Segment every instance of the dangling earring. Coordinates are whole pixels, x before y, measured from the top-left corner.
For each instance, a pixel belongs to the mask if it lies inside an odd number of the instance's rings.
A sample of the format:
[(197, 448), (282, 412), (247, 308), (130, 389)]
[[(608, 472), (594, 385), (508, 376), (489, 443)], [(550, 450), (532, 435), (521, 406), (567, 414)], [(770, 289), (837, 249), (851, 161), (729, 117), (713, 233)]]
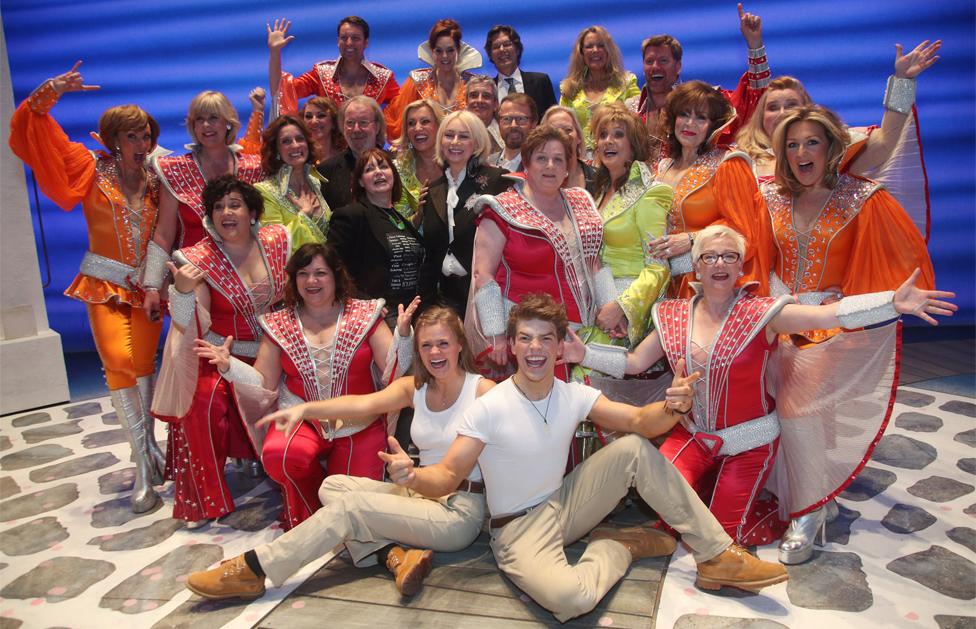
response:
[(744, 275), (743, 271), (740, 270), (738, 274), (739, 277), (742, 277)]
[[(699, 280), (701, 279), (701, 273), (697, 271), (695, 271), (695, 278)], [(741, 273), (740, 274), (741, 276)]]
[(228, 131), (232, 129), (232, 125), (227, 123), (226, 128)]
[(256, 218), (252, 217), (250, 220), (250, 225), (255, 225), (257, 222)]

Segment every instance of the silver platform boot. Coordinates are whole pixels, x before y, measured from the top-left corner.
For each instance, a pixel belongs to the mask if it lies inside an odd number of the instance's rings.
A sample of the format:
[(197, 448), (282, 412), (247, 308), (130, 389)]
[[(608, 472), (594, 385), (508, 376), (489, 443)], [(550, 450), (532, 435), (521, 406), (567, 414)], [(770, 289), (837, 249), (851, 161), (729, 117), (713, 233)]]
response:
[(821, 547), (825, 544), (826, 536), (827, 508), (823, 507), (792, 520), (779, 545), (779, 561), (784, 564), (790, 565), (803, 563), (812, 557), (814, 544)]
[(156, 441), (154, 429), (155, 420), (150, 411), (154, 389), (153, 376), (139, 376), (136, 380), (141, 402), (141, 408), (144, 426), (146, 433), (146, 445), (150, 460), (151, 476), (150, 482), (154, 485), (162, 485), (164, 481), (165, 457)]
[(135, 459), (136, 469), (135, 478), (131, 498), (131, 508), (134, 513), (143, 513), (152, 509), (160, 499), (150, 483), (152, 472), (146, 445), (146, 432), (142, 414), (142, 406), (138, 387), (132, 386), (126, 388), (110, 391), (111, 399), (121, 425), (127, 436)]

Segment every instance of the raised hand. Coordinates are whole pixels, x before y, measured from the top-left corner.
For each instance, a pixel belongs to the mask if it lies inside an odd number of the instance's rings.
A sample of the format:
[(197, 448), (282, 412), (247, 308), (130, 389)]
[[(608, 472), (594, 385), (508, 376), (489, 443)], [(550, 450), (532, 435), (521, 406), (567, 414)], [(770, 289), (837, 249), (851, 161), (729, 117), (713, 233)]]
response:
[(233, 342), (233, 336), (227, 336), (222, 344), (218, 346), (210, 343), (202, 339), (195, 339), (194, 353), (199, 357), (207, 359), (210, 364), (215, 365), (220, 373), (226, 373), (229, 368), (230, 363), (231, 349)]
[(387, 471), (387, 475), (393, 483), (403, 486), (407, 486), (415, 479), (414, 464), (413, 460), (402, 450), (398, 441), (393, 437), (389, 435), (388, 440), (390, 452), (378, 452), (379, 458), (386, 463)]
[(922, 319), (931, 325), (938, 325), (938, 323), (930, 314), (945, 316), (951, 316), (958, 308), (955, 304), (945, 301), (941, 301), (940, 298), (955, 298), (955, 293), (951, 292), (935, 290), (921, 290), (914, 285), (922, 272), (917, 268), (895, 293), (893, 306), (900, 314), (910, 314)]
[(740, 30), (749, 47), (752, 48), (758, 48), (763, 45), (762, 34), (762, 21), (760, 17), (744, 11), (742, 3), (737, 5), (740, 22)]
[(693, 384), (701, 378), (701, 373), (696, 371), (689, 375), (685, 375), (686, 366), (684, 359), (680, 359), (675, 367), (675, 374), (673, 378), (671, 386), (665, 392), (666, 407), (669, 411), (684, 414), (688, 413), (692, 407), (694, 395), (694, 391)]
[(83, 60), (77, 60), (69, 71), (52, 78), (52, 84), (55, 90), (60, 94), (67, 92), (80, 91), (91, 91), (100, 89), (100, 85), (86, 85), (82, 75), (78, 70)]
[(268, 44), (269, 50), (274, 51), (279, 51), (294, 40), (294, 36), (288, 36), (287, 33), (291, 25), (290, 21), (283, 18), (274, 20), (273, 28), (271, 24), (267, 24)]
[(197, 267), (191, 264), (186, 264), (178, 268), (171, 262), (167, 260), (166, 264), (173, 276), (173, 283), (177, 291), (186, 294), (191, 293), (206, 277), (205, 273)]
[(943, 41), (939, 40), (931, 43), (926, 39), (907, 54), (903, 54), (902, 44), (896, 44), (895, 76), (901, 78), (914, 78), (930, 67), (940, 58), (937, 54), (941, 47)]
[(263, 87), (256, 87), (249, 92), (249, 100), (253, 110), (263, 114), (265, 106), (266, 93)]
[(289, 408), (279, 410), (263, 417), (256, 422), (256, 427), (260, 427), (267, 426), (273, 423), (278, 430), (286, 434), (290, 434), (303, 420), (303, 412), (304, 404), (300, 404)]
[(410, 334), (412, 318), (420, 304), (421, 300), (419, 296), (415, 296), (405, 310), (402, 303), (398, 305), (397, 328), (400, 338), (407, 338)]

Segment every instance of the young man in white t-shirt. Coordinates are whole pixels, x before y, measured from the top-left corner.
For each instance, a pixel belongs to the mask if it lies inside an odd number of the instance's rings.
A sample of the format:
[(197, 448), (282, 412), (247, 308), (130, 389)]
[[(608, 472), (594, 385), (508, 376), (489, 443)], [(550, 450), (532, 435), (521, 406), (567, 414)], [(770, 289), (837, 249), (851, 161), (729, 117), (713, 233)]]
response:
[[(648, 438), (667, 432), (692, 405), (692, 384), (699, 376), (676, 377), (665, 401), (639, 408), (607, 400), (597, 389), (553, 378), (567, 328), (565, 308), (544, 294), (527, 295), (510, 312), (507, 335), (518, 365), (516, 374), (477, 400), (462, 417), (456, 439), (441, 463), (418, 469), (391, 439), (391, 454), (386, 455), (390, 480), (431, 497), (449, 494), (477, 463), (482, 469), (490, 514), (491, 546), (500, 570), (562, 622), (590, 611), (625, 573), (633, 559), (671, 554), (677, 546), (672, 537), (650, 528), (614, 529), (606, 527), (595, 530), (583, 555), (574, 566), (568, 563), (563, 547), (583, 537), (602, 521), (631, 487), (675, 530), (692, 550), (698, 565), (698, 587), (714, 590), (726, 585), (753, 591), (788, 579), (783, 566), (759, 560), (735, 545), (679, 472), (657, 451)], [(633, 433), (604, 447), (563, 479), (565, 464), (577, 424), (587, 417), (605, 429)]]

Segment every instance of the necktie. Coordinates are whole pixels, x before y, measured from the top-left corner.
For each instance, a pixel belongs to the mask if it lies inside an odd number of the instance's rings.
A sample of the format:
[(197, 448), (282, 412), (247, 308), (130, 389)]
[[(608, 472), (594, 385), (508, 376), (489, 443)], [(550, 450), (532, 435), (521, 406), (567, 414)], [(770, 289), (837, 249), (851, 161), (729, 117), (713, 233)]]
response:
[(517, 93), (517, 91), (513, 77), (507, 77), (504, 79), (507, 84), (508, 88), (508, 93), (511, 94)]

